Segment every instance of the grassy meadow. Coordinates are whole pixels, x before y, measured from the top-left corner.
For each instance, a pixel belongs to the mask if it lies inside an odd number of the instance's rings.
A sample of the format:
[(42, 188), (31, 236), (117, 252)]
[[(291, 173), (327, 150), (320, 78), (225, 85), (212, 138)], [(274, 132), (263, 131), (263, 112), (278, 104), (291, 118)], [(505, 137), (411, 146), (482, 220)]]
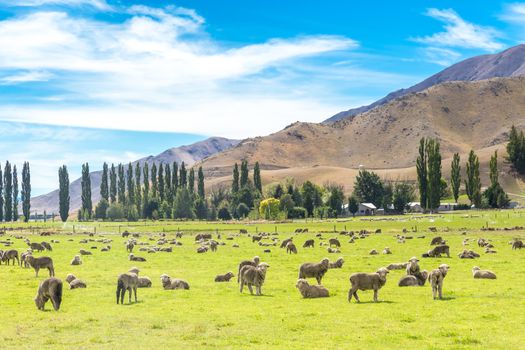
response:
[[(164, 222), (130, 223), (12, 223), (13, 230), (0, 237), (0, 241), (12, 240), (20, 252), (28, 247), (19, 235), (36, 242), (58, 240), (51, 252), (35, 253), (36, 256), (47, 255), (53, 257), (57, 277), (64, 279), (69, 272), (88, 283), (88, 289), (69, 290), (65, 281), (62, 307), (58, 312), (52, 311), (51, 302), (46, 303), (46, 312), (38, 311), (33, 301), (39, 282), (48, 277), (46, 269), (36, 278), (33, 270), (0, 264), (0, 308), (3, 322), (0, 328), (1, 349), (66, 349), (73, 348), (86, 349), (217, 348), (245, 349), (250, 348), (397, 349), (522, 349), (525, 299), (525, 250), (513, 251), (507, 242), (516, 236), (525, 239), (525, 231), (480, 231), (481, 227), (501, 228), (525, 225), (525, 211), (481, 211), (450, 214), (362, 218), (327, 221), (299, 221), (291, 223), (238, 223)], [(356, 272), (372, 272), (393, 262), (403, 262), (428, 250), (430, 241), (436, 235), (444, 236), (451, 248), (451, 257), (420, 259), (421, 268), (430, 270), (445, 262), (451, 267), (444, 283), (444, 300), (433, 301), (430, 286), (399, 288), (396, 283), (405, 271), (392, 271), (379, 294), (380, 303), (372, 303), (373, 291), (358, 292), (362, 303), (347, 302), (350, 274)], [(304, 262), (316, 262), (327, 256), (333, 262), (340, 256), (345, 260), (344, 268), (329, 270), (322, 281), (332, 294), (326, 299), (303, 299), (295, 287), (299, 265)], [(251, 296), (247, 289), (240, 295), (235, 277), (230, 283), (213, 283), (214, 276), (231, 271), (237, 275), (237, 264), (256, 255), (270, 265), (261, 297)], [(144, 256), (148, 262), (130, 262), (120, 232), (125, 231), (141, 233), (139, 240), (154, 245), (161, 232), (174, 239), (177, 230), (183, 231), (182, 246), (174, 246), (172, 253), (147, 254), (135, 248), (135, 255)], [(138, 303), (119, 305), (114, 301), (117, 275), (134, 266), (140, 267), (140, 276), (150, 276), (154, 287), (138, 290)], [(292, 236), (298, 248), (298, 255), (289, 255), (277, 246), (267, 253), (247, 235), (236, 235), (242, 227), (250, 233), (278, 231), (280, 240)], [(197, 254), (193, 236), (197, 232), (219, 232), (226, 244), (213, 253)], [(167, 291), (162, 289), (159, 278), (162, 273), (187, 280), (192, 288), (188, 291)], [(378, 229), (383, 232), (349, 244), (347, 236), (338, 235), (340, 230)], [(321, 232), (325, 241), (338, 236), (342, 244), (341, 254), (328, 254), (315, 235)], [(460, 260), (456, 254), (461, 251), (463, 238), (471, 238), (470, 248), (482, 255), (478, 260)], [(475, 265), (492, 270), (498, 275), (498, 280), (474, 280), (470, 270)], [(108, 238), (113, 240), (111, 252), (101, 252), (102, 243), (90, 242), (82, 245), (79, 241), (96, 230), (93, 240)], [(491, 238), (498, 254), (484, 254), (475, 241), (480, 237)], [(92, 248), (93, 256), (82, 256), (83, 266), (69, 266), (70, 261), (80, 248)], [(400, 245), (394, 237), (405, 228), (413, 238)], [(381, 251), (389, 246), (393, 255), (367, 255), (372, 248)], [(316, 242), (316, 248), (302, 249), (303, 242), (312, 237)], [(40, 237), (38, 232), (51, 230), (58, 232), (50, 237)], [(308, 234), (293, 234), (298, 227), (310, 229)], [(430, 226), (437, 227), (438, 233), (428, 232)], [(233, 240), (226, 239), (231, 233)]]

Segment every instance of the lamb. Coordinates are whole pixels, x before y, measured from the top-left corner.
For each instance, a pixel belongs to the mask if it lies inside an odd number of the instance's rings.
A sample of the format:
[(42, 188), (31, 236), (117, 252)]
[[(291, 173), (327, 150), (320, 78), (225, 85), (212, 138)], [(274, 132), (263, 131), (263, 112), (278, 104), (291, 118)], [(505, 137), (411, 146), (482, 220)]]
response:
[[(21, 267), (29, 268), (30, 266), (28, 262), (27, 261), (27, 257), (30, 255), (32, 255), (32, 252), (29, 248), (28, 251), (22, 253), (20, 257), (20, 261)], [(1, 252), (0, 254), (0, 258), (2, 256)]]
[(315, 243), (314, 239), (308, 239), (308, 241), (307, 239), (303, 245), (303, 248), (307, 248), (310, 247), (314, 248), (315, 247)]
[(329, 263), (329, 267), (330, 269), (337, 268), (342, 268), (342, 267), (344, 263), (344, 260), (341, 256), (339, 259), (332, 263), (332, 262)]
[(436, 297), (437, 292), (439, 296), (439, 299), (442, 299), (442, 291), (443, 281), (447, 274), (450, 267), (446, 264), (441, 264), (438, 269), (431, 271), (428, 277), (428, 279), (430, 283), (432, 288), (433, 296), (435, 301)]
[(420, 273), (422, 278), (420, 279), (413, 275), (408, 275), (401, 277), (398, 283), (398, 286), (402, 287), (409, 286), (423, 286), (425, 283), (428, 276), (428, 271), (424, 270)]
[(129, 293), (129, 302), (131, 305), (131, 295), (133, 290), (135, 298), (135, 302), (137, 302), (137, 298), (138, 278), (137, 274), (129, 272), (118, 275), (117, 288), (116, 294), (117, 304), (119, 304), (119, 298), (122, 305), (124, 302), (124, 297), (127, 290)]
[(267, 263), (262, 262), (257, 267), (247, 265), (242, 268), (240, 272), (240, 292), (242, 293), (245, 283), (249, 289), (251, 294), (253, 295), (253, 291), (252, 286), (255, 286), (256, 290), (256, 295), (262, 295), (262, 291), (261, 289), (265, 279), (267, 269), (270, 267)]
[(86, 283), (81, 280), (77, 278), (72, 274), (68, 274), (68, 275), (66, 278), (66, 282), (68, 282), (70, 286), (70, 289), (74, 289), (85, 288), (87, 287)]
[(126, 245), (126, 251), (130, 253), (132, 253), (133, 250), (135, 245), (133, 241), (128, 241)]
[(63, 284), (61, 280), (53, 277), (47, 279), (40, 283), (36, 296), (34, 300), (36, 305), (38, 309), (44, 311), (45, 303), (49, 300), (51, 300), (54, 310), (58, 311), (60, 307), (62, 299), (62, 294)]
[(338, 239), (336, 238), (332, 238), (330, 239), (329, 240), (329, 245), (331, 248), (333, 244), (336, 248), (340, 248), (341, 245)]
[(11, 259), (13, 262), (13, 267), (15, 264), (15, 258), (16, 260), (18, 265), (20, 265), (19, 255), (17, 250), (11, 249), (13, 250), (8, 250), (3, 252), (2, 258), (2, 262), (6, 262), (6, 263), (8, 266)]
[(382, 267), (374, 273), (355, 273), (350, 276), (351, 287), (348, 294), (348, 300), (350, 303), (353, 295), (358, 303), (360, 301), (356, 291), (360, 290), (364, 291), (369, 290), (374, 290), (374, 302), (378, 302), (378, 290), (384, 286), (386, 282), (386, 277), (389, 272), (386, 268)]
[(256, 266), (259, 264), (260, 260), (261, 259), (257, 256), (256, 256), (252, 259), (254, 260), (245, 260), (240, 263), (238, 269), (238, 282), (240, 282), (240, 272), (242, 268), (243, 267), (248, 265), (251, 266)]
[(425, 281), (427, 277), (427, 274), (423, 275), (421, 271), (418, 263), (419, 261), (416, 257), (412, 257), (409, 261), (406, 268), (406, 274), (409, 276), (414, 276), (418, 281), (419, 285), (424, 285)]
[(135, 255), (131, 253), (130, 255), (129, 253), (129, 260), (132, 261), (145, 262), (146, 260), (146, 259), (142, 257), (136, 256)]
[(387, 267), (388, 270), (402, 270), (406, 269), (409, 263), (407, 262), (403, 263), (392, 263), (389, 265)]
[(146, 276), (142, 276), (144, 277), (138, 277), (138, 283), (137, 287), (140, 288), (149, 288), (152, 286), (152, 282), (150, 278)]
[(391, 250), (387, 247), (385, 247), (385, 248), (382, 252), (382, 254), (392, 254)]
[(292, 253), (297, 254), (297, 249), (293, 241), (291, 241), (287, 243), (286, 248), (286, 252), (291, 254)]
[(487, 270), (482, 270), (478, 267), (476, 266), (472, 268), (472, 271), (474, 279), (497, 279), (497, 277), (495, 273), (491, 271)]
[(323, 277), (329, 268), (329, 258), (325, 258), (318, 263), (305, 263), (300, 266), (299, 273), (299, 279), (316, 278), (318, 284), (320, 285)]
[(70, 264), (74, 266), (81, 265), (82, 263), (82, 261), (79, 255), (75, 255), (75, 256), (71, 262)]
[(165, 274), (162, 274), (160, 278), (164, 289), (167, 290), (173, 290), (180, 289), (189, 290), (190, 288), (189, 284), (185, 281), (180, 279), (171, 279), (171, 277)]
[(325, 287), (318, 285), (309, 285), (306, 279), (298, 279), (297, 284), (296, 282), (296, 287), (304, 298), (314, 298), (329, 297), (329, 291)]
[(210, 248), (212, 252), (216, 252), (217, 250), (218, 245), (219, 245), (217, 241), (211, 240), (210, 243)]
[(35, 271), (36, 273), (36, 277), (38, 277), (38, 273), (41, 268), (47, 268), (49, 271), (50, 278), (51, 277), (55, 276), (53, 262), (52, 258), (48, 257), (45, 256), (36, 258), (31, 255), (26, 257), (26, 260), (29, 264)]
[(232, 277), (234, 277), (234, 274), (231, 272), (229, 272), (223, 275), (218, 275), (216, 276), (214, 281), (217, 282), (229, 282)]

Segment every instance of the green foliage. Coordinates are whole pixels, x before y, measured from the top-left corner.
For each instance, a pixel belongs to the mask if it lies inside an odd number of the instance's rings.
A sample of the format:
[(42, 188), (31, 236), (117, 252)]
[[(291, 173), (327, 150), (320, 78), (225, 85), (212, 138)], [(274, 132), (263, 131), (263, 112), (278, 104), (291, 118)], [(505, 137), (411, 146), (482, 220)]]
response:
[(59, 209), (61, 220), (64, 222), (66, 222), (68, 218), (70, 205), (69, 181), (68, 171), (66, 165), (62, 165), (64, 166), (60, 167), (58, 172), (59, 176)]
[(126, 215), (127, 221), (131, 222), (135, 222), (139, 220), (140, 217), (137, 209), (135, 205), (131, 204), (126, 207)]
[(195, 218), (195, 210), (193, 200), (191, 195), (188, 189), (182, 186), (177, 192), (174, 202), (173, 214), (173, 218), (178, 219), (191, 219)]
[(109, 177), (110, 183), (109, 194), (111, 203), (112, 203), (116, 202), (117, 198), (117, 175), (116, 170), (114, 164), (112, 164), (110, 171)]
[[(100, 189), (100, 194), (102, 199), (110, 200), (109, 199), (109, 187), (108, 178), (109, 174), (108, 165), (105, 161), (103, 167), (101, 180)], [(105, 217), (105, 212), (104, 215)]]
[(261, 201), (259, 207), (259, 215), (267, 220), (274, 220), (278, 218), (280, 211), (280, 200), (279, 200), (275, 198), (268, 198), (266, 199)]
[(192, 195), (194, 194), (195, 182), (195, 175), (194, 168), (191, 168), (189, 173), (188, 182), (188, 189), (190, 194)]
[[(322, 205), (322, 198), (321, 191), (320, 187), (316, 185), (309, 181), (306, 181), (302, 184), (301, 193), (303, 201), (303, 206), (307, 211), (309, 217), (313, 216), (315, 208)], [(298, 205), (297, 201), (295, 205)]]
[(291, 219), (303, 219), (307, 217), (307, 212), (305, 208), (301, 207), (294, 207), (288, 211), (288, 218)]
[(10, 162), (6, 160), (6, 164), (4, 170), (4, 217), (5, 221), (12, 221), (13, 209), (13, 190), (12, 171)]
[(171, 203), (173, 202), (174, 198), (179, 187), (178, 167), (178, 163), (177, 162), (173, 162), (172, 167), (172, 172), (171, 195)]
[(118, 196), (118, 202), (124, 205), (126, 204), (126, 180), (124, 167), (123, 165), (119, 163), (118, 166), (118, 180), (117, 184)]
[(368, 203), (372, 203), (377, 206), (379, 206), (382, 204), (384, 193), (384, 189), (382, 181), (376, 173), (369, 171), (363, 169), (359, 171), (354, 184), (354, 190), (353, 195), (361, 202)]
[(359, 209), (359, 201), (357, 197), (353, 195), (349, 197), (348, 205), (348, 209), (350, 213), (351, 213), (354, 217), (356, 212), (357, 213)]
[(151, 195), (153, 198), (157, 198), (158, 194), (158, 182), (157, 171), (157, 167), (155, 163), (154, 162), (151, 166)]
[(81, 208), (82, 212), (82, 219), (87, 220), (91, 219), (92, 213), (92, 209), (91, 186), (91, 182), (89, 168), (89, 163), (82, 164), (81, 190), (81, 200), (82, 204)]
[(138, 161), (135, 165), (135, 204), (137, 208), (137, 211), (139, 214), (140, 217), (142, 213), (142, 197), (141, 176), (141, 171), (140, 164)]
[(295, 207), (295, 204), (291, 195), (287, 193), (288, 194), (284, 194), (280, 199), (280, 210), (284, 212), (288, 212)]
[(123, 220), (126, 216), (125, 210), (123, 205), (120, 203), (115, 202), (115, 203), (110, 204), (108, 208), (107, 207), (106, 215), (107, 219), (111, 220), (112, 221)]
[(13, 212), (12, 216), (12, 220), (14, 221), (18, 221), (18, 180), (17, 169), (16, 165), (14, 165), (12, 174), (13, 180), (13, 207), (12, 212)]
[(330, 214), (331, 209), (327, 206), (318, 206), (320, 207), (316, 207), (314, 211), (314, 217), (321, 220), (327, 218), (331, 216)]
[(157, 198), (150, 198), (145, 204), (144, 210), (144, 214), (145, 218), (157, 220), (159, 218), (159, 214), (160, 204)]
[(467, 177), (465, 181), (465, 185), (466, 193), (471, 203), (477, 208), (481, 208), (481, 202), (482, 198), (481, 193), (481, 183), (479, 169), (479, 159), (475, 154), (473, 150), (470, 150), (468, 161), (466, 165), (466, 171)]
[(162, 201), (160, 205), (159, 212), (159, 214), (160, 218), (164, 219), (168, 219), (172, 218), (172, 208), (168, 202), (166, 201)]
[(180, 186), (178, 187), (186, 187), (187, 185), (187, 172), (186, 167), (184, 162), (181, 163), (179, 180), (180, 182)]
[(235, 212), (235, 217), (239, 219), (243, 219), (243, 218), (247, 217), (250, 212), (250, 209), (246, 204), (242, 203), (241, 203), (236, 207)]
[(523, 131), (518, 132), (514, 124), (511, 128), (509, 135), (509, 141), (506, 148), (508, 156), (507, 155), (507, 160), (509, 160), (516, 171), (522, 174), (525, 174), (525, 137)]
[(31, 193), (30, 168), (29, 162), (24, 162), (22, 173), (22, 189), (21, 193), (22, 205), (22, 209), (25, 223), (29, 221), (30, 215), (30, 211), (31, 203), (30, 205)]
[(145, 163), (142, 170), (143, 180), (143, 191), (142, 202), (144, 203), (143, 214), (145, 217), (149, 217), (146, 214), (146, 208), (148, 204), (150, 198), (149, 193), (150, 184), (149, 179), (149, 167), (148, 163)]
[(426, 153), (427, 145), (427, 140), (423, 137), (420, 141), (418, 156), (416, 162), (417, 178), (420, 197), (420, 204), (424, 211), (427, 209), (428, 199), (427, 201), (428, 189), (427, 164), (427, 151)]
[(3, 183), (2, 168), (0, 164), (0, 221), (1, 223), (4, 219), (4, 198), (2, 194), (3, 192)]
[(384, 183), (383, 188), (383, 194), (382, 201), (380, 204), (386, 211), (388, 207), (388, 206), (392, 204), (393, 202), (393, 197), (394, 187), (391, 181)]
[(208, 210), (207, 205), (205, 200), (199, 196), (198, 197), (195, 201), (195, 214), (198, 219), (203, 220), (207, 219), (208, 215)]
[(452, 192), (454, 199), (456, 203), (458, 202), (460, 185), (461, 183), (461, 173), (460, 158), (459, 153), (455, 153), (451, 164), (451, 179), (450, 183), (451, 183)]
[(204, 179), (204, 175), (203, 170), (201, 165), (198, 170), (198, 187), (197, 185), (198, 192), (198, 196), (203, 199), (205, 198), (205, 190)]
[(440, 145), (438, 141), (433, 139), (429, 139), (426, 146), (427, 158), (427, 208), (431, 210), (435, 210), (440, 206), (441, 190), (442, 189), (441, 184), (441, 162)]
[(336, 185), (332, 184), (326, 186), (326, 190), (329, 195), (326, 205), (330, 208), (330, 216), (336, 218), (342, 214), (343, 209), (342, 207), (345, 199), (343, 185)]
[(126, 175), (127, 175), (127, 199), (129, 206), (136, 205), (135, 196), (136, 192), (135, 191), (135, 184), (133, 176), (133, 168), (131, 163), (129, 163)]
[(228, 221), (226, 220), (231, 220), (231, 215), (227, 207), (221, 207), (218, 212), (217, 216), (219, 220), (223, 220)]
[(450, 197), (451, 194), (449, 190), (447, 181), (443, 178), (441, 178), (440, 183), (440, 199), (442, 199)]
[(231, 191), (234, 194), (238, 192), (240, 188), (239, 185), (239, 171), (237, 163), (235, 163), (233, 171), (233, 175)]
[(109, 207), (109, 202), (104, 198), (102, 198), (96, 206), (95, 209), (95, 219), (99, 219), (104, 220), (107, 218), (107, 211)]
[(240, 189), (241, 189), (248, 185), (249, 171), (248, 166), (248, 162), (245, 160), (241, 162), (240, 179), (239, 183), (240, 185)]
[(394, 209), (401, 214), (406, 208), (408, 203), (413, 201), (415, 198), (415, 190), (414, 186), (406, 182), (395, 183), (394, 189), (393, 200)]
[(164, 184), (165, 198), (168, 202), (170, 204), (174, 203), (173, 202), (173, 197), (172, 199), (173, 194), (172, 187), (172, 181), (171, 168), (169, 164), (166, 164), (164, 168)]
[(163, 163), (160, 163), (158, 171), (158, 188), (159, 198), (161, 202), (165, 199), (165, 190), (164, 171), (164, 167)]
[(260, 167), (259, 162), (256, 162), (254, 167), (254, 171), (253, 178), (255, 188), (262, 194), (262, 183), (261, 178)]
[(279, 199), (283, 196), (284, 192), (283, 186), (279, 183), (273, 188), (273, 193), (270, 195), (274, 198)]
[(487, 206), (494, 208), (503, 208), (507, 207), (510, 202), (509, 198), (499, 183), (498, 177), (497, 156), (497, 150), (491, 158), (489, 164), (490, 172), (489, 176), (490, 178), (491, 184), (486, 190), (483, 194), (485, 200), (486, 198)]

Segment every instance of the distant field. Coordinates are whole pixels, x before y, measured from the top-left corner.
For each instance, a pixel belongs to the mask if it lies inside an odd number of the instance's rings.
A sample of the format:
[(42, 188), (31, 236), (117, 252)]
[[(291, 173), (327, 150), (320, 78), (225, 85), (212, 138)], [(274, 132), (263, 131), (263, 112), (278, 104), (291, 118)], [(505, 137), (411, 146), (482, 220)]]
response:
[[(87, 282), (89, 288), (82, 290), (65, 290), (62, 308), (56, 313), (48, 302), (46, 312), (37, 311), (33, 301), (39, 282), (48, 276), (44, 270), (37, 279), (32, 270), (0, 265), (0, 308), (3, 322), (0, 331), (1, 348), (54, 348), (134, 349), (167, 348), (246, 348), (399, 349), (518, 349), (523, 348), (523, 330), (525, 298), (525, 251), (512, 251), (508, 241), (515, 237), (525, 238), (525, 231), (480, 231), (481, 227), (503, 228), (525, 225), (525, 210), (468, 212), (427, 216), (357, 218), (344, 220), (283, 223), (245, 223), (158, 222), (136, 223), (38, 223), (5, 225), (19, 230), (7, 231), (0, 241), (13, 240), (18, 251), (26, 250), (26, 244), (13, 236), (21, 235), (37, 242), (54, 239), (61, 242), (53, 245), (54, 251), (35, 255), (48, 255), (54, 259), (57, 276), (63, 279), (70, 272)], [(437, 234), (427, 231), (430, 226), (435, 226), (451, 247), (452, 258), (421, 259), (421, 268), (431, 270), (444, 262), (452, 267), (444, 282), (444, 301), (433, 301), (430, 286), (403, 288), (396, 286), (403, 271), (392, 271), (385, 286), (379, 292), (380, 303), (372, 303), (373, 292), (360, 292), (361, 304), (347, 302), (350, 274), (356, 272), (372, 272), (393, 262), (402, 262), (429, 249), (429, 241)], [(329, 270), (322, 282), (332, 293), (329, 299), (303, 300), (295, 287), (299, 264), (326, 257), (335, 260), (340, 256), (345, 259), (344, 268)], [(237, 270), (238, 262), (256, 255), (270, 265), (262, 297), (250, 296), (248, 290), (240, 295), (235, 277), (230, 283), (213, 283), (215, 275)], [(183, 231), (182, 245), (170, 253), (149, 254), (136, 250), (134, 254), (147, 257), (146, 263), (130, 262), (124, 246), (125, 239), (117, 234), (125, 230), (141, 233), (140, 240), (154, 245), (161, 232), (173, 239), (177, 230)], [(153, 288), (138, 290), (138, 304), (120, 306), (115, 303), (116, 277), (133, 266), (139, 266), (142, 275), (153, 279)], [(288, 255), (278, 247), (271, 247), (271, 253), (266, 253), (246, 235), (236, 236), (240, 228), (247, 229), (250, 235), (257, 231), (278, 232), (280, 240), (293, 236), (299, 251), (297, 255)], [(215, 253), (197, 254), (193, 234), (202, 231), (220, 233), (225, 244)], [(164, 291), (158, 277), (163, 273), (187, 280), (192, 288), (188, 291)], [(382, 232), (351, 244), (339, 232), (349, 230), (381, 228)], [(318, 231), (326, 239), (338, 236), (342, 242), (341, 254), (328, 254), (325, 247), (319, 247)], [(497, 272), (498, 280), (473, 280), (470, 269), (476, 265)], [(455, 255), (463, 249), (462, 240), (467, 237), (473, 241), (469, 247), (482, 255), (475, 260), (461, 260)], [(90, 242), (84, 245), (77, 242), (96, 230), (93, 240), (103, 237), (113, 239), (111, 252), (100, 252), (103, 243)], [(487, 255), (473, 242), (481, 236), (492, 239), (498, 254)], [(96, 245), (92, 256), (83, 257), (84, 265), (70, 267), (69, 262), (80, 248), (88, 249)], [(402, 234), (404, 227), (413, 238), (400, 245), (392, 235)], [(393, 255), (368, 256), (370, 249), (381, 250), (389, 246)], [(303, 242), (311, 237), (317, 241), (315, 249), (301, 249)], [(61, 232), (51, 237), (39, 237), (37, 233), (49, 230)], [(298, 227), (310, 229), (308, 234), (292, 234)], [(225, 240), (230, 234), (234, 240)]]

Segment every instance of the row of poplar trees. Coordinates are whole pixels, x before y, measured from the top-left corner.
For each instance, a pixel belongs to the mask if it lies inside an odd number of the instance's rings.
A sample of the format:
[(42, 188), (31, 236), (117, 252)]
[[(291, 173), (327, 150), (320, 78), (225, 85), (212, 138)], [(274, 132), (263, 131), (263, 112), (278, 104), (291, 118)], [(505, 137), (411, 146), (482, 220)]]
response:
[(30, 201), (31, 195), (30, 172), (29, 162), (24, 162), (22, 172), (21, 192), (19, 193), (19, 185), (17, 169), (16, 165), (11, 165), (10, 161), (6, 161), (4, 169), (0, 168), (0, 221), (5, 221), (7, 222), (19, 220), (19, 214), (18, 210), (19, 202), (19, 194), (22, 202), (22, 213), (25, 223), (30, 219)]

